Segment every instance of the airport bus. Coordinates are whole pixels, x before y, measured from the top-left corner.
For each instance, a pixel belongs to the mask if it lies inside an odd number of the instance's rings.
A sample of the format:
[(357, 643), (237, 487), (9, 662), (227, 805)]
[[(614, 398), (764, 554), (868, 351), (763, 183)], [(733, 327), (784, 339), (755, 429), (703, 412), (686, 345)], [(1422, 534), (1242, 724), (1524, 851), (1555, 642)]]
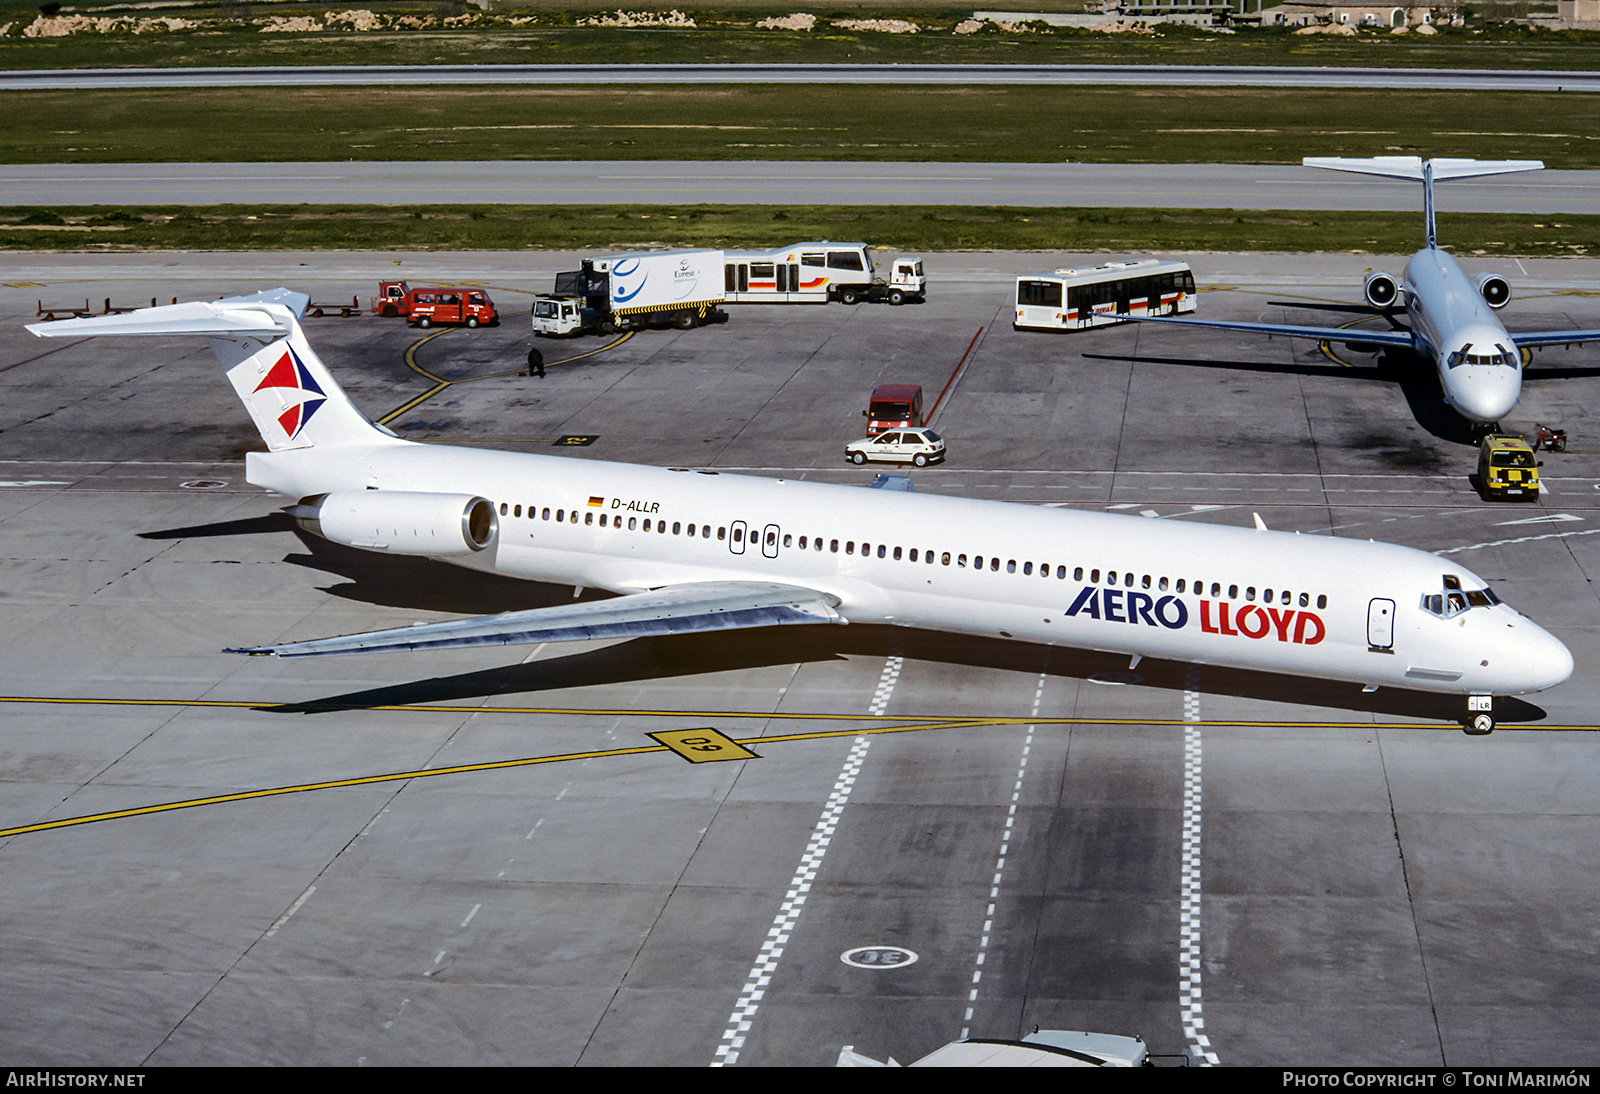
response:
[(1196, 311), (1195, 283), (1189, 266), (1182, 262), (1151, 259), (1133, 262), (1116, 262), (1094, 267), (1059, 269), (1051, 273), (1017, 278), (1014, 329), (1071, 330), (1117, 323), (1121, 315), (1170, 315)]

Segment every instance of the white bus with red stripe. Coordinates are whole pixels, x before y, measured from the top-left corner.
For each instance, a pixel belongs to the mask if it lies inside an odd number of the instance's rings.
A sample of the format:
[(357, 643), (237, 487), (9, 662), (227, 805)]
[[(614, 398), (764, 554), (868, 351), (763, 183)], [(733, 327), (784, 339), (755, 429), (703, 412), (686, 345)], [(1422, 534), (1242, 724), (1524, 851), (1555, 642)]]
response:
[(1133, 262), (1114, 262), (1095, 267), (1059, 269), (1049, 274), (1018, 277), (1014, 329), (1070, 330), (1115, 324), (1127, 316), (1165, 316), (1196, 311), (1196, 298), (1193, 274), (1187, 263), (1152, 259)]

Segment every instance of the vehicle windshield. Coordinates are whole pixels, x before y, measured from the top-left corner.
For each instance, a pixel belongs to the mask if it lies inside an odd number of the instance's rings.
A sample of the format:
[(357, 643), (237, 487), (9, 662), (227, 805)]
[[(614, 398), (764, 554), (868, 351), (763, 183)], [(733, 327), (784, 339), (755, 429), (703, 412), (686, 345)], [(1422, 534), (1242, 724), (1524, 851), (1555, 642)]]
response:
[(942, 438), (936, 433), (930, 429), (921, 431), (920, 437), (925, 439), (928, 443), (938, 443)]
[(910, 418), (910, 402), (878, 402), (873, 404), (872, 411), (872, 417), (876, 419), (894, 419), (898, 420)]
[(1515, 468), (1529, 468), (1537, 466), (1532, 452), (1511, 450), (1491, 452), (1490, 461), (1492, 467)]

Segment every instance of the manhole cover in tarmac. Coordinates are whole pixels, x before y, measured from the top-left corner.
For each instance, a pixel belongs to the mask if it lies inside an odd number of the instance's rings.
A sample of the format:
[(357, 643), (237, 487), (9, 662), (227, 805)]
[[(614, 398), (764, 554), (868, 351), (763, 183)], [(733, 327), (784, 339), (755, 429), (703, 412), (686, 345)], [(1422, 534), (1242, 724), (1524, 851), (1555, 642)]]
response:
[(184, 482), (180, 484), (182, 488), (202, 490), (225, 488), (228, 484), (225, 480), (220, 480), (200, 479), (202, 480), (193, 480)]
[(841, 961), (850, 966), (868, 969), (888, 969), (908, 966), (918, 960), (918, 955), (904, 948), (889, 946), (865, 946), (847, 951), (841, 955)]

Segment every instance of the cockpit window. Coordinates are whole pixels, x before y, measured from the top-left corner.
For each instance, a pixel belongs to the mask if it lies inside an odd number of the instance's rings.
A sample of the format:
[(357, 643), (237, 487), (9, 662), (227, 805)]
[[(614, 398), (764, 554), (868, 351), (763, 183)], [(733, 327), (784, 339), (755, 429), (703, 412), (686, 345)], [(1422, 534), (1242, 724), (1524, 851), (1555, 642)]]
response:
[(1460, 578), (1456, 575), (1444, 575), (1442, 583), (1445, 591), (1441, 593), (1424, 594), (1421, 599), (1421, 607), (1428, 612), (1442, 618), (1449, 619), (1474, 608), (1490, 608), (1502, 602), (1492, 590), (1486, 587), (1480, 590), (1462, 590)]

